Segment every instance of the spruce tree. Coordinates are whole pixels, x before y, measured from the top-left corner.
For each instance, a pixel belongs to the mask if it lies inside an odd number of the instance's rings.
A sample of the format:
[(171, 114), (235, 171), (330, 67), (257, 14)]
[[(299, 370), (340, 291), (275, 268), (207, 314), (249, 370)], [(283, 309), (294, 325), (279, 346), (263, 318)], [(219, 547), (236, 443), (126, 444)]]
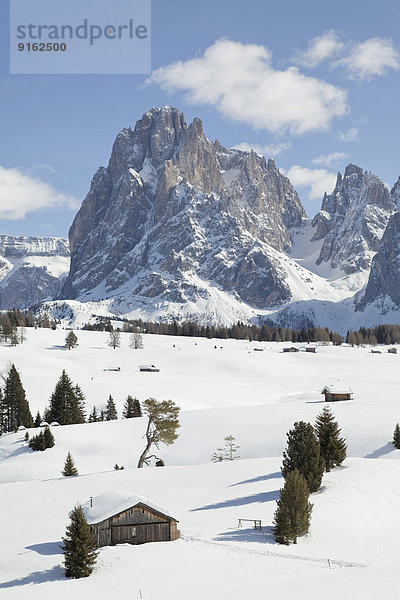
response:
[(34, 426), (35, 428), (39, 427), (41, 422), (42, 422), (42, 418), (39, 411), (38, 410), (34, 421)]
[(301, 421), (295, 423), (293, 429), (288, 432), (287, 450), (283, 454), (283, 462), (281, 470), (283, 476), (286, 480), (288, 473), (296, 469), (302, 474), (306, 481), (309, 488), (310, 493), (317, 491), (320, 486), (325, 466), (324, 461), (320, 454), (320, 446), (311, 424)]
[(124, 404), (123, 412), (122, 414), (123, 418), (129, 418), (140, 417), (142, 416), (142, 412), (139, 400), (137, 398), (133, 398), (129, 394)]
[(280, 498), (277, 502), (277, 508), (274, 515), (274, 535), (277, 542), (281, 544), (297, 543), (297, 538), (303, 536), (309, 531), (312, 506), (309, 502), (309, 489), (306, 481), (302, 474), (296, 469), (287, 473), (284, 486), (280, 491)]
[(105, 419), (106, 421), (115, 420), (118, 418), (117, 415), (117, 411), (114, 400), (113, 400), (111, 393), (107, 402), (105, 414)]
[(70, 452), (68, 452), (62, 473), (65, 477), (76, 476), (79, 474), (77, 469), (75, 466), (72, 456)]
[(315, 432), (320, 445), (320, 452), (325, 464), (325, 469), (328, 473), (333, 468), (341, 465), (346, 457), (346, 444), (344, 439), (339, 436), (341, 431), (329, 407), (324, 407), (321, 413), (316, 417)]
[(53, 435), (50, 429), (50, 427), (46, 426), (43, 433), (45, 449), (53, 447), (55, 444), (55, 440)]
[(88, 418), (88, 422), (90, 423), (97, 422), (99, 419), (96, 407), (94, 406), (93, 405), (93, 409)]
[(393, 439), (392, 443), (396, 449), (400, 449), (400, 428), (399, 423), (397, 423), (394, 430)]
[(50, 421), (56, 421), (61, 425), (80, 423), (85, 423), (84, 404), (84, 397), (78, 385), (74, 386), (71, 380), (64, 370), (63, 370), (59, 380), (56, 385), (55, 389), (51, 396), (49, 414)]
[(78, 578), (87, 577), (92, 573), (98, 555), (96, 543), (94, 537), (86, 520), (82, 506), (77, 505), (70, 515), (71, 523), (67, 527), (66, 534), (63, 538), (63, 545), (61, 547), (64, 554), (65, 576), (71, 578)]
[(23, 425), (29, 428), (33, 427), (33, 419), (29, 408), (29, 404), (26, 398), (25, 391), (22, 385), (18, 371), (13, 364), (10, 368), (6, 379), (3, 398), (2, 402), (3, 410), (2, 409), (4, 424), (7, 431), (14, 431), (18, 426)]

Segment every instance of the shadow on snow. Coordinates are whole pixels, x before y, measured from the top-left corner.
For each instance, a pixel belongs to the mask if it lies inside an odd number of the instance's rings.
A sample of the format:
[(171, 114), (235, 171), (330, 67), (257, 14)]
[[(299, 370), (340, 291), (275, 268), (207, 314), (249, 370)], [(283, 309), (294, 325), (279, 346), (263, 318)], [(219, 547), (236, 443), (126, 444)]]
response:
[(232, 499), (212, 504), (206, 505), (202, 507), (191, 509), (191, 512), (224, 508), (238, 506), (242, 506), (257, 503), (269, 502), (278, 500), (280, 494), (279, 490), (273, 490), (275, 491), (263, 492), (243, 497), (239, 497)]
[(253, 542), (260, 543), (276, 544), (273, 532), (273, 526), (263, 526), (262, 531), (251, 528), (230, 530), (219, 534), (214, 539), (217, 541), (249, 543)]
[(239, 485), (251, 483), (255, 483), (272, 479), (277, 479), (282, 477), (281, 473), (279, 472), (274, 472), (269, 474), (260, 476), (250, 479), (238, 482), (234, 484), (232, 484), (228, 487), (234, 487)]
[(43, 571), (37, 571), (23, 577), (12, 580), (6, 582), (0, 583), (0, 589), (4, 589), (27, 585), (44, 583), (62, 580), (65, 580), (65, 571), (59, 564), (51, 569)]

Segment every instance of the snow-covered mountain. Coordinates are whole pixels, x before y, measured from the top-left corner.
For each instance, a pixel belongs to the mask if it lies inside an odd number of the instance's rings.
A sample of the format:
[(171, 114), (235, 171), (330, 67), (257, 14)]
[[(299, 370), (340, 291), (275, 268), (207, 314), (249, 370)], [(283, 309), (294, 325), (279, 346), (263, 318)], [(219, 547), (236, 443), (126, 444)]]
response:
[(390, 217), (396, 210), (396, 206), (390, 195), (389, 191), (380, 179), (375, 175), (362, 169), (350, 163), (345, 170), (344, 176), (338, 173), (336, 185), (332, 194), (324, 196), (321, 209), (314, 218), (312, 224), (315, 229), (314, 238), (324, 240), (316, 263), (330, 262), (332, 268), (340, 268), (347, 273), (351, 273), (369, 268), (374, 255), (379, 248), (382, 237)]
[[(69, 231), (70, 267), (67, 278), (69, 254), (66, 240), (33, 238), (1, 238), (0, 253), (2, 257), (1, 308), (26, 307), (46, 299), (46, 309), (58, 317), (71, 312), (85, 320), (92, 314), (107, 316), (117, 315), (148, 320), (194, 320), (206, 323), (231, 323), (240, 320), (262, 320), (266, 318), (287, 326), (326, 325), (338, 330), (397, 318), (400, 300), (394, 291), (398, 268), (394, 251), (388, 253), (394, 228), (387, 226), (400, 207), (400, 177), (390, 192), (379, 177), (353, 164), (347, 165), (343, 177), (339, 172), (334, 192), (323, 197), (321, 209), (312, 221), (308, 218), (294, 188), (273, 162), (256, 153), (224, 148), (218, 140), (212, 142), (205, 135), (202, 122), (196, 117), (189, 126), (178, 108), (167, 107), (150, 109), (137, 122), (135, 128), (121, 130), (115, 141), (108, 166), (99, 168)], [(391, 274), (383, 285), (373, 283), (385, 252), (385, 270)]]
[(71, 269), (62, 291), (63, 298), (85, 301), (112, 298), (112, 311), (128, 313), (142, 306), (150, 309), (163, 304), (167, 312), (171, 304), (184, 306), (190, 303), (204, 306), (203, 317), (209, 313), (215, 295), (230, 295), (232, 302), (262, 309), (289, 301), (293, 296), (280, 256), (290, 245), (290, 230), (300, 227), (306, 215), (297, 194), (288, 179), (280, 173), (274, 162), (254, 153), (226, 149), (217, 141), (213, 143), (206, 138), (201, 121), (197, 118), (188, 126), (177, 108), (165, 107), (147, 111), (136, 124), (135, 130), (125, 129), (116, 138), (108, 167), (99, 169), (93, 179), (91, 188), (70, 229)]
[(49, 238), (0, 235), (0, 309), (19, 308), (26, 308), (32, 305), (57, 296), (61, 287), (61, 282), (68, 272), (70, 255), (68, 239), (53, 237)]

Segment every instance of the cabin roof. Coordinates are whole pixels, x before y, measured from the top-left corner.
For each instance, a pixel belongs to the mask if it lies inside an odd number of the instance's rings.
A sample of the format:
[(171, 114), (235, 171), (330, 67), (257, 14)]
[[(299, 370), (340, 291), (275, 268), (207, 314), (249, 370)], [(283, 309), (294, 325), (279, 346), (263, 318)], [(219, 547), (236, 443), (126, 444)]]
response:
[(119, 490), (110, 490), (92, 498), (92, 506), (90, 506), (90, 500), (81, 505), (88, 523), (93, 524), (99, 523), (128, 509), (138, 505), (142, 504), (159, 513), (175, 520), (169, 511), (161, 506), (142, 496)]
[(339, 383), (337, 383), (333, 384), (325, 385), (321, 391), (322, 394), (326, 391), (331, 394), (351, 394), (353, 393), (351, 389), (347, 386)]

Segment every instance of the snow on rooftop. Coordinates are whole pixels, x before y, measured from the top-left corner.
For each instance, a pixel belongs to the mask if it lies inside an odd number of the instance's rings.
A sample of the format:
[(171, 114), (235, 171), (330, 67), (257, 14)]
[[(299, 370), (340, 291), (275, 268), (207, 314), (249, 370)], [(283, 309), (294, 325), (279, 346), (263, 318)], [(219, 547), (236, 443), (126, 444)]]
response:
[(111, 490), (92, 498), (82, 505), (86, 519), (89, 524), (94, 524), (102, 521), (139, 504), (143, 504), (156, 511), (169, 517), (173, 518), (169, 511), (161, 506), (142, 496), (119, 490)]
[(325, 390), (329, 393), (332, 394), (351, 394), (353, 393), (351, 389), (347, 386), (339, 383), (337, 383), (333, 384), (325, 385), (321, 391), (323, 394)]

